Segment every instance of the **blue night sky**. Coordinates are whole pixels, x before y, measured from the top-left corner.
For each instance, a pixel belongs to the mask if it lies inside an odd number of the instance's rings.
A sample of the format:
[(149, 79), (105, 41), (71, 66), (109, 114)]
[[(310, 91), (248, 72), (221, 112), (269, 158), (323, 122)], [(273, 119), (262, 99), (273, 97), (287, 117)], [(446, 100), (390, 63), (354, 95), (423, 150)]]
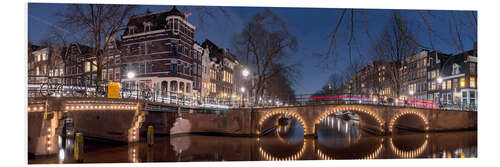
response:
[[(338, 56), (327, 60), (330, 64), (328, 70), (321, 65), (324, 60), (317, 56), (312, 56), (312, 53), (327, 53), (329, 45), (328, 35), (332, 32), (343, 9), (323, 8), (271, 8), (273, 12), (281, 16), (283, 20), (289, 24), (291, 33), (297, 37), (299, 42), (299, 49), (288, 62), (301, 64), (302, 77), (294, 87), (297, 94), (309, 94), (318, 90), (327, 82), (328, 78), (333, 71), (346, 68), (345, 64), (348, 63), (346, 46), (348, 27), (348, 20), (344, 16), (344, 23), (340, 30), (337, 49)], [(195, 38), (199, 42), (209, 39), (221, 47), (231, 48), (231, 37), (242, 29), (242, 25), (251, 19), (253, 15), (264, 10), (264, 8), (244, 7), (223, 7), (230, 15), (229, 21), (217, 7), (210, 7), (215, 11), (216, 19), (207, 18), (204, 25), (200, 28), (196, 12), (193, 7), (176, 6), (181, 10), (185, 9), (193, 14), (187, 18), (197, 28)], [(366, 59), (370, 54), (371, 44), (366, 34), (367, 29), (372, 38), (377, 38), (389, 18), (390, 10), (358, 10), (355, 14), (355, 35), (358, 45), (352, 55), (354, 59)], [(28, 8), (28, 40), (36, 44), (46, 35), (51, 26), (64, 32), (64, 27), (57, 27), (58, 18), (53, 15), (56, 11), (65, 9), (65, 4), (49, 4), (29, 3)], [(436, 33), (440, 37), (433, 37), (435, 48), (442, 52), (452, 54), (459, 53), (450, 40), (449, 24), (441, 20), (430, 18), (429, 22)], [(419, 42), (426, 46), (430, 46), (430, 41), (427, 35), (423, 30), (425, 27), (421, 24), (420, 17), (415, 11), (401, 10), (401, 14), (406, 17), (411, 28), (415, 32)], [(159, 5), (144, 5), (138, 12), (143, 13), (148, 9), (153, 12), (168, 10), (173, 6)], [(467, 39), (463, 43), (466, 50), (472, 48), (473, 44), (471, 39), (477, 39), (477, 35), (472, 33), (468, 30), (458, 30), (473, 35), (463, 37)], [(433, 11), (435, 18), (450, 20), (451, 18), (447, 12)], [(470, 11), (457, 11), (457, 19), (465, 25), (469, 22), (461, 16)], [(362, 23), (366, 20), (366, 24)]]

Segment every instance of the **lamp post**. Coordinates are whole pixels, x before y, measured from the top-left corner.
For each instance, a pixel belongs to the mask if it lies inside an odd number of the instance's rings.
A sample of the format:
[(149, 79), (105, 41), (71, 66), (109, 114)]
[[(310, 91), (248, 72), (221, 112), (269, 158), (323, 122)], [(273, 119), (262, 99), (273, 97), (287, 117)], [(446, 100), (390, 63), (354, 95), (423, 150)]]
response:
[[(441, 83), (443, 82), (443, 78), (440, 76), (436, 79), (438, 84), (437, 88), (438, 86), (439, 88), (439, 90), (441, 90), (442, 88), (442, 87)], [(439, 98), (438, 96), (438, 100), (439, 108), (441, 108), (441, 92), (442, 91), (439, 91), (438, 94)]]
[(240, 91), (241, 91), (242, 94), (241, 99), (241, 104), (244, 106), (242, 107), (246, 106), (244, 104), (244, 99), (245, 87), (241, 87)]
[[(135, 73), (131, 71), (127, 73), (127, 78), (129, 79), (131, 79), (135, 78)], [(138, 99), (138, 84), (134, 82), (136, 86), (136, 99)]]
[[(245, 82), (247, 87), (249, 86), (250, 79), (249, 81), (248, 77), (249, 78), (248, 76), (250, 75), (250, 71), (246, 68), (245, 68), (242, 70), (242, 74), (244, 78), (247, 81)], [(243, 87), (241, 88), (242, 94), (242, 100), (243, 98), (243, 96), (246, 95), (245, 92), (245, 88)], [(247, 100), (249, 99), (247, 96)], [(250, 91), (252, 90), (251, 88)], [(243, 100), (241, 101), (244, 102)]]
[(409, 93), (411, 98), (413, 98), (414, 91), (412, 90), (410, 90)]

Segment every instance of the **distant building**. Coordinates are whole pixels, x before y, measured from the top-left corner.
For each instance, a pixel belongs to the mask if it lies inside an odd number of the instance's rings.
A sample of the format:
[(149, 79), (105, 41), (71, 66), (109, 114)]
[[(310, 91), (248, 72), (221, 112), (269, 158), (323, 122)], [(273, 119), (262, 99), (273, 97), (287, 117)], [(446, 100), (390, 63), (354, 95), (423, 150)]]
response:
[(443, 62), (449, 55), (435, 51), (423, 50), (408, 57), (407, 57), (401, 70), (402, 77), (403, 81), (403, 85), (401, 89), (401, 95), (405, 97), (418, 99), (423, 100), (433, 100), (428, 95), (428, 90), (433, 91), (432, 86), (432, 81), (436, 79), (437, 75), (437, 71), (431, 72), (434, 70), (436, 70), (436, 68), (440, 68), (440, 62)]
[[(32, 52), (28, 58), (29, 63), (28, 64), (28, 74), (32, 77), (28, 78), (30, 83), (42, 83), (47, 82), (47, 77), (61, 77), (64, 73), (64, 62), (62, 56), (66, 49), (62, 47), (57, 45), (52, 47), (43, 47), (45, 48), (36, 47), (36, 51), (34, 47), (28, 49), (29, 52)], [(61, 78), (54, 78), (52, 81), (56, 82), (61, 80)]]
[(203, 48), (207, 48), (209, 51), (209, 58), (210, 62), (207, 65), (209, 71), (210, 81), (208, 86), (210, 90), (208, 96), (210, 98), (216, 98), (222, 101), (234, 101), (238, 97), (235, 85), (234, 84), (234, 73), (235, 68), (239, 63), (234, 55), (230, 53), (227, 49), (220, 48), (211, 41), (207, 39), (202, 44)]
[(96, 72), (98, 67), (92, 64), (96, 63), (95, 57), (92, 53), (92, 49), (88, 46), (77, 43), (71, 43), (62, 56), (64, 64), (64, 71), (62, 75), (65, 79), (64, 83), (72, 85), (79, 85), (86, 84), (90, 85), (93, 84), (97, 77)]
[(109, 41), (109, 42), (106, 47), (107, 47), (107, 52), (108, 52), (103, 59), (102, 76), (102, 81), (107, 82), (120, 82), (121, 80), (121, 67), (122, 63), (121, 61), (121, 57), (123, 50), (122, 46), (121, 48), (121, 43), (113, 37)]
[[(440, 62), (433, 68), (429, 68), (430, 74), (429, 82), (431, 83), (430, 90), (428, 95), (431, 101), (432, 99), (436, 104), (451, 105), (477, 105), (477, 49), (468, 51), (448, 57)], [(439, 76), (442, 79), (440, 84), (438, 80)]]
[[(28, 55), (27, 55), (28, 71), (27, 69), (29, 77), (30, 76), (32, 76), (36, 75), (36, 63), (38, 59), (37, 55), (39, 54), (34, 54), (32, 53), (36, 51), (41, 47), (36, 45), (35, 45), (30, 42), (28, 44)], [(28, 79), (28, 83), (31, 83), (36, 81), (36, 79), (35, 77), (31, 77), (29, 78)]]

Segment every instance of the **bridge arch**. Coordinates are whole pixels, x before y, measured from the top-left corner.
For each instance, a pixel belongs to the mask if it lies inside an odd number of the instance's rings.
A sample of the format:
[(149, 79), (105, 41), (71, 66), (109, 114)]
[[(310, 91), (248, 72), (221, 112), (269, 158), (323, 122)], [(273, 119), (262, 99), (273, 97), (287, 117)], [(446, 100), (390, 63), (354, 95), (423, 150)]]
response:
[(367, 121), (366, 118), (371, 119), (376, 121), (377, 130), (383, 133), (384, 131), (384, 125), (385, 123), (383, 119), (375, 112), (374, 111), (362, 106), (336, 106), (329, 109), (318, 116), (315, 120), (313, 125), (313, 129), (312, 129), (315, 134), (316, 130), (316, 125), (320, 123), (322, 119), (323, 119), (332, 114), (339, 112), (347, 111), (351, 111), (359, 115), (360, 117), (360, 123), (364, 122), (362, 121)]
[(307, 126), (304, 120), (300, 114), (294, 111), (292, 111), (285, 109), (278, 109), (267, 113), (259, 119), (258, 124), (257, 134), (260, 135), (262, 126), (265, 121), (269, 118), (276, 115), (282, 114), (286, 114), (291, 116), (295, 118), (299, 121), (303, 128), (303, 132), (305, 136), (306, 134), (306, 132)]
[(423, 122), (424, 130), (424, 131), (428, 131), (430, 127), (429, 126), (429, 122), (427, 118), (420, 112), (418, 112), (414, 110), (406, 110), (399, 112), (392, 117), (389, 123), (388, 128), (389, 132), (392, 132), (394, 128), (394, 126), (397, 120), (404, 116), (412, 115), (416, 116)]

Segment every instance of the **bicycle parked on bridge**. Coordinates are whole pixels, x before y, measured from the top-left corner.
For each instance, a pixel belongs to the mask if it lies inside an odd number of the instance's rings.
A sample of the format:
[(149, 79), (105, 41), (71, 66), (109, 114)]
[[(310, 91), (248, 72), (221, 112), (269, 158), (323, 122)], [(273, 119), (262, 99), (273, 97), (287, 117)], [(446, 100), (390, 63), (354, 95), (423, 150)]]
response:
[(42, 97), (57, 96), (62, 96), (63, 90), (63, 85), (57, 82), (53, 82), (52, 80), (54, 79), (50, 76), (47, 77), (47, 82), (41, 84), (40, 87), (40, 94)]

